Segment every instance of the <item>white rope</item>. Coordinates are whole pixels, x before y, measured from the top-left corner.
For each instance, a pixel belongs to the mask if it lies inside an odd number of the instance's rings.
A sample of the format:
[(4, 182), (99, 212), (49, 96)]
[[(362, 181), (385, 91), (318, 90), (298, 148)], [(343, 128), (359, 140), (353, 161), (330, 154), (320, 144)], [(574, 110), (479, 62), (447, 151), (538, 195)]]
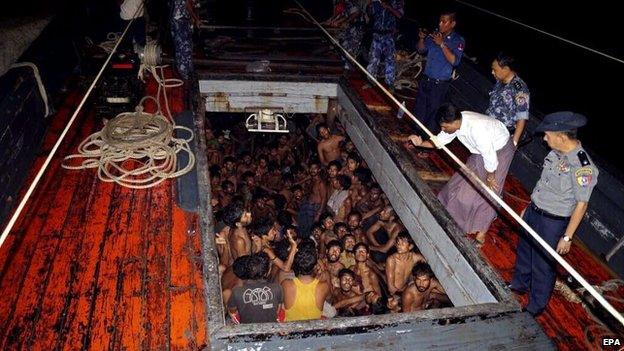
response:
[[(125, 187), (136, 189), (145, 189), (155, 186), (168, 179), (180, 176), (189, 172), (194, 167), (195, 158), (189, 144), (193, 137), (193, 130), (182, 126), (177, 126), (161, 113), (160, 104), (154, 97), (146, 96), (139, 103), (135, 112), (128, 112), (122, 113), (106, 123), (102, 130), (92, 134), (79, 145), (77, 154), (70, 155), (64, 158), (63, 168), (75, 170), (91, 168), (98, 168), (98, 178), (105, 182), (114, 182)], [(142, 103), (149, 98), (157, 103), (157, 112), (153, 114), (143, 112)], [(177, 170), (177, 154), (182, 151), (187, 153), (189, 160), (184, 168)], [(186, 139), (172, 137), (175, 129), (184, 130), (189, 133), (190, 137)], [(72, 165), (65, 162), (76, 159), (83, 159), (79, 165)]]
[(620, 63), (624, 63), (624, 60), (605, 53), (587, 46), (577, 43), (573, 41), (554, 34), (548, 32), (535, 27), (510, 18), (504, 16), (486, 9), (480, 7), (465, 1), (459, 0), (454, 0), (457, 2), (464, 5), (485, 13), (505, 20), (524, 27), (535, 31), (553, 38), (567, 43), (580, 48), (602, 56)]
[(5, 228), (0, 236), (0, 248), (3, 244), (16, 222), (33, 192), (46, 170), (57, 151), (81, 110), (111, 59), (114, 53), (123, 39), (134, 20), (134, 19), (128, 23), (119, 40), (107, 58), (76, 109), (65, 128), (62, 132), (43, 164), (40, 168), (36, 175), (9, 221)]
[[(473, 183), (482, 189), (521, 225), (538, 243), (582, 285), (586, 288), (589, 293), (611, 314), (624, 326), (624, 316), (621, 314), (601, 295), (572, 267), (533, 230), (521, 217), (464, 164), (460, 159), (445, 146), (439, 146), (461, 169), (465, 173), (472, 179)], [(328, 38), (342, 53), (346, 57), (366, 75), (370, 81), (374, 83), (400, 109), (416, 123), (431, 139), (434, 144), (438, 146), (437, 138), (404, 106), (372, 75), (335, 40), (305, 9), (297, 0), (293, 0), (311, 20)]]
[(50, 110), (49, 106), (47, 93), (44, 86), (41, 78), (40, 73), (37, 67), (34, 63), (30, 62), (22, 62), (20, 63), (16, 63), (11, 66), (11, 68), (28, 67), (32, 69), (38, 86), (39, 91), (45, 107), (45, 113), (44, 117), (50, 116)]

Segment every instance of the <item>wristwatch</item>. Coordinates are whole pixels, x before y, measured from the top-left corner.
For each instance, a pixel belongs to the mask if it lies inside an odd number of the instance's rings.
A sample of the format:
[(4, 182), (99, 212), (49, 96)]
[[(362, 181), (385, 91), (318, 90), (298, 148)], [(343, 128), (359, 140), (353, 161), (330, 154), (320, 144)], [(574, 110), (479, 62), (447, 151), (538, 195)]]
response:
[(566, 242), (571, 242), (571, 240), (572, 240), (569, 236), (565, 235), (561, 238)]
[(440, 46), (442, 49), (446, 47), (446, 45), (443, 41), (440, 45)]

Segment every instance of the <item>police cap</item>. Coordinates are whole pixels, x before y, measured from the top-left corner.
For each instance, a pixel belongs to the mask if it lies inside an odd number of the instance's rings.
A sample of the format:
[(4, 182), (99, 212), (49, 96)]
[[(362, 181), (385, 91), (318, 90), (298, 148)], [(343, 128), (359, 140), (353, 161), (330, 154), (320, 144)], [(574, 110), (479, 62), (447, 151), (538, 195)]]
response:
[(536, 129), (537, 132), (543, 132), (547, 131), (558, 132), (562, 132), (574, 130), (585, 125), (587, 122), (587, 118), (580, 114), (569, 111), (563, 111), (561, 112), (556, 112), (546, 115), (543, 120), (540, 124)]

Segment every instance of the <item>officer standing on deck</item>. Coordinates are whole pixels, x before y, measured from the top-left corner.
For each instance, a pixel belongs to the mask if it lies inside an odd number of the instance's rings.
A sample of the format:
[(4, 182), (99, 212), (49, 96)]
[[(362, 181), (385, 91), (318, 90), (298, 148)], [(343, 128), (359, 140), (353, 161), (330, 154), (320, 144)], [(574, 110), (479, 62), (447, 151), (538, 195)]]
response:
[(512, 136), (513, 143), (517, 146), (521, 138), (529, 116), (529, 99), (530, 95), (527, 85), (517, 74), (515, 70), (515, 60), (510, 56), (504, 53), (499, 53), (491, 65), (492, 73), (496, 80), (494, 87), (490, 93), (490, 99), (486, 114), (494, 117), (504, 123)]
[(373, 38), (369, 53), (369, 63), (366, 70), (373, 76), (377, 75), (380, 63), (384, 61), (384, 70), (385, 82), (392, 91), (395, 77), (395, 36), (398, 30), (398, 21), (404, 14), (404, 0), (371, 0), (368, 10), (372, 25)]
[[(531, 195), (531, 203), (524, 211), (523, 218), (545, 241), (561, 255), (567, 254), (570, 250), (572, 239), (587, 209), (589, 199), (593, 189), (597, 183), (598, 170), (576, 137), (577, 128), (586, 124), (586, 117), (572, 112), (557, 112), (545, 116), (543, 122), (537, 127), (536, 131), (545, 133), (544, 139), (552, 150), (545, 158), (541, 176)], [(525, 309), (534, 316), (543, 312), (551, 296), (556, 279), (555, 260), (527, 235), (522, 235), (518, 246), (514, 275), (509, 288), (516, 292), (525, 293), (530, 290), (529, 302)]]
[(437, 110), (443, 102), (447, 93), (454, 68), (459, 65), (464, 50), (465, 42), (463, 38), (454, 31), (456, 24), (456, 13), (452, 11), (447, 11), (442, 13), (439, 19), (439, 29), (433, 33), (428, 33), (421, 29), (419, 33), (418, 51), (421, 55), (427, 53), (427, 61), (423, 75), (419, 82), (419, 89), (414, 108), (414, 113), (426, 127), (434, 133), (437, 133), (438, 126), (435, 117)]

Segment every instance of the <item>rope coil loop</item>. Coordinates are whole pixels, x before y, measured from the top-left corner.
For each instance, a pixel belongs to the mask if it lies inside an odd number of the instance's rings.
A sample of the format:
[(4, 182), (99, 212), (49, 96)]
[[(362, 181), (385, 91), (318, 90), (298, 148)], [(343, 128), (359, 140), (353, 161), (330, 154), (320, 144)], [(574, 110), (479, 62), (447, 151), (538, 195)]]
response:
[[(61, 167), (74, 170), (92, 168), (97, 168), (99, 179), (106, 182), (114, 182), (123, 186), (135, 189), (145, 189), (159, 184), (166, 179), (177, 177), (189, 172), (194, 166), (195, 157), (188, 143), (193, 139), (193, 131), (187, 127), (177, 126), (161, 113), (159, 101), (150, 95), (141, 99), (134, 112), (127, 112), (121, 113), (106, 123), (102, 129), (86, 138), (78, 147), (78, 153), (65, 157)], [(188, 154), (189, 161), (187, 165), (180, 170), (176, 170), (178, 165), (177, 154), (183, 151)], [(155, 114), (143, 112), (143, 103), (150, 98), (158, 106)], [(189, 138), (176, 138), (172, 135), (176, 129), (189, 132)], [(83, 159), (79, 165), (72, 165), (68, 161), (76, 159)]]

